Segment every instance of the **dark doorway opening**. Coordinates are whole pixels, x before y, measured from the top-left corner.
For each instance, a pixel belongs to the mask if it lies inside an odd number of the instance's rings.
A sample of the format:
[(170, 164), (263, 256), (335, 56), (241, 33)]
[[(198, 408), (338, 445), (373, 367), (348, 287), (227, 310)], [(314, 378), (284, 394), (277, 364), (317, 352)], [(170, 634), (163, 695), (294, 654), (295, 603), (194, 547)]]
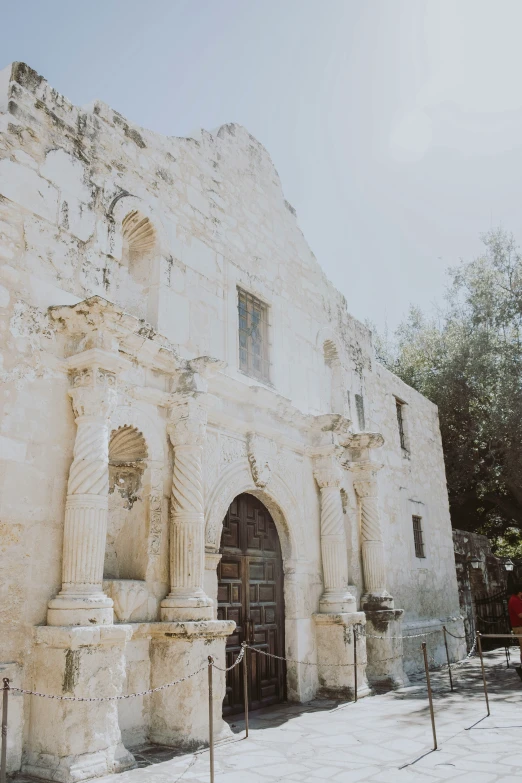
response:
[[(218, 569), (218, 619), (230, 619), (236, 621), (236, 630), (227, 638), (226, 665), (230, 666), (238, 655), (243, 641), (259, 650), (280, 656), (284, 656), (284, 619), (283, 564), (278, 533), (271, 515), (261, 501), (249, 494), (242, 494), (235, 498), (230, 506), (224, 521), (220, 549), (222, 556)], [(257, 709), (284, 701), (286, 678), (284, 662), (250, 650), (248, 654), (249, 690), (249, 709)], [(227, 672), (226, 693), (223, 705), (223, 714), (228, 715), (243, 712), (244, 705), (242, 665)]]

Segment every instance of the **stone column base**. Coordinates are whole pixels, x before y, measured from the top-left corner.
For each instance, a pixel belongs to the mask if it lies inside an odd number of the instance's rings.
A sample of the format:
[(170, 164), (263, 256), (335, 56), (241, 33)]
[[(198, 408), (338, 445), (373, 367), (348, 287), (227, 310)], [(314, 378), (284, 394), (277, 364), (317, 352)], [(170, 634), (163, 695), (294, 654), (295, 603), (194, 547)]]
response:
[[(235, 622), (211, 620), (198, 622), (176, 622), (150, 623), (142, 630), (151, 636), (151, 689), (179, 679), (203, 667), (203, 671), (186, 681), (155, 693), (151, 697), (151, 722), (149, 736), (151, 742), (167, 745), (176, 745), (191, 751), (209, 742), (208, 715), (208, 656), (212, 654), (218, 666), (225, 669), (225, 638), (235, 630)], [(222, 706), (225, 693), (225, 673), (214, 668), (213, 677), (214, 736), (217, 740), (231, 735), (231, 730), (222, 718)]]
[(403, 670), (403, 649), (401, 620), (404, 610), (384, 609), (382, 610), (366, 611), (366, 643), (368, 659), (367, 674), (370, 685), (391, 688), (397, 688), (410, 684)]
[(200, 589), (194, 595), (194, 591), (182, 590), (173, 591), (167, 597), (162, 600), (160, 607), (160, 617), (162, 622), (195, 622), (212, 620), (214, 613), (214, 602)]
[(54, 627), (104, 625), (112, 625), (114, 621), (113, 602), (107, 595), (100, 591), (96, 593), (89, 594), (62, 592), (49, 602), (47, 614), (47, 624)]
[[(52, 700), (40, 697), (28, 697), (32, 699), (28, 743), (21, 770), (31, 775), (63, 783), (71, 783), (135, 767), (134, 757), (123, 747), (118, 721), (117, 701), (81, 702)], [(125, 675), (125, 646), (132, 632), (129, 625), (88, 627), (36, 627), (35, 633), (33, 690), (48, 694), (61, 696), (96, 697), (121, 695)]]
[(318, 696), (325, 698), (344, 698), (353, 699), (355, 694), (353, 634), (353, 627), (357, 625), (359, 634), (357, 649), (357, 674), (358, 684), (357, 688), (358, 698), (369, 694), (370, 690), (366, 678), (366, 649), (363, 630), (366, 621), (365, 614), (360, 611), (350, 613), (317, 613), (313, 615), (316, 627), (317, 651), (319, 686)]

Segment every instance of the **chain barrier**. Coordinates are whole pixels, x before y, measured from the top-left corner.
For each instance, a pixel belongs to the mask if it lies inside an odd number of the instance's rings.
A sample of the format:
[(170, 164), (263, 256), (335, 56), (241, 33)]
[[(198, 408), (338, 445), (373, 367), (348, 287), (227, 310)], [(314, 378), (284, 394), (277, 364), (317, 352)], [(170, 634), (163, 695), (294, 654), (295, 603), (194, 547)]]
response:
[[(279, 656), (265, 651), (259, 648), (250, 645), (246, 645), (246, 648), (261, 654), (265, 656), (269, 657), (290, 663), (312, 666), (318, 666), (319, 664), (315, 662), (306, 661), (302, 661), (294, 659), (287, 658), (283, 656)], [(322, 664), (322, 666), (335, 667), (340, 667), (351, 666), (354, 664), (348, 663), (344, 663), (340, 664)]]
[(242, 662), (245, 652), (246, 646), (242, 646), (239, 654), (235, 661), (231, 666), (223, 668), (216, 665), (214, 661), (212, 665), (214, 668), (220, 671), (225, 672), (231, 671), (233, 669)]
[[(81, 697), (52, 695), (8, 685), (10, 691), (45, 698), (62, 701), (99, 702), (116, 701), (145, 696), (169, 688), (186, 681), (196, 676), (208, 668), (206, 664), (196, 671), (179, 679), (163, 685), (143, 691), (130, 694), (104, 697)], [(211, 665), (216, 669), (222, 672), (229, 672), (240, 664), (244, 657), (247, 648), (266, 656), (290, 663), (308, 666), (319, 666), (315, 662), (292, 659), (270, 653), (244, 643), (235, 661), (229, 667), (219, 667), (213, 660)], [(380, 636), (361, 633), (354, 627), (356, 641), (366, 638), (385, 639), (415, 639), (442, 632), (442, 629), (413, 635), (395, 636)], [(474, 655), (476, 646), (476, 639), (472, 648), (464, 660), (451, 664), (452, 668), (461, 665)], [(326, 667), (341, 668), (354, 665), (350, 663), (342, 663), (336, 664), (321, 664)], [(448, 635), (458, 639), (464, 639), (465, 637), (455, 635), (448, 631)]]
[(452, 633), (447, 629), (446, 628), (446, 633), (450, 636), (456, 639), (466, 639), (466, 636), (458, 635), (456, 635)]
[(148, 695), (171, 687), (186, 681), (207, 669), (207, 664), (196, 671), (184, 677), (161, 686), (144, 691), (131, 694), (103, 697), (85, 697), (63, 696), (52, 695), (11, 686), (9, 686), (9, 690), (26, 695), (31, 695), (55, 700), (64, 701), (97, 702), (115, 701)]
[[(63, 701), (98, 702), (115, 701), (145, 696), (169, 688), (186, 681), (196, 676), (208, 668), (208, 663), (185, 677), (184, 677), (157, 687), (143, 691), (130, 694), (104, 697), (86, 697), (64, 696), (53, 695), (16, 687), (10, 685), (6, 687), (12, 692), (17, 692), (25, 695), (29, 695), (56, 700)], [(211, 665), (216, 669), (223, 672), (228, 672), (240, 664), (243, 659), (246, 647), (242, 647), (241, 651), (235, 661), (231, 666), (224, 668), (217, 666), (213, 659)]]

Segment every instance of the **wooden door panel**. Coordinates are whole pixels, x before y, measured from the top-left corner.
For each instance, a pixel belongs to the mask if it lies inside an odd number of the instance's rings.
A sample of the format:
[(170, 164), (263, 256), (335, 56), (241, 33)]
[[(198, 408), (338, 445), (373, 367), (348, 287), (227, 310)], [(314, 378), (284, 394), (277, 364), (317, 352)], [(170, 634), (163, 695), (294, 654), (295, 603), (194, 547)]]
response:
[[(218, 617), (234, 619), (238, 626), (234, 634), (227, 639), (227, 666), (231, 665), (250, 629), (249, 643), (256, 648), (280, 656), (284, 655), (284, 626), (282, 557), (276, 527), (267, 509), (253, 496), (245, 494), (238, 497), (231, 505), (224, 522), (221, 546), (222, 557), (218, 570)], [(283, 662), (249, 651), (249, 695), (252, 709), (284, 700), (285, 679)], [(227, 689), (224, 705), (224, 715), (243, 711), (243, 684), (238, 667), (227, 674)]]

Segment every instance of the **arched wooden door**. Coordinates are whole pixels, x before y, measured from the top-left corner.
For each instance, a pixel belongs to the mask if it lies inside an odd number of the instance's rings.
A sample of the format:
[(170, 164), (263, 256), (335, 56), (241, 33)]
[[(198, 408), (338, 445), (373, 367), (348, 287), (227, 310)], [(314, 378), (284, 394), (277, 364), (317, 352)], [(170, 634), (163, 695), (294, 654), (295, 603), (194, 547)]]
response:
[[(218, 567), (218, 618), (235, 620), (237, 630), (227, 638), (226, 663), (229, 667), (240, 652), (242, 641), (246, 640), (252, 646), (279, 656), (284, 656), (284, 621), (283, 566), (279, 539), (274, 521), (265, 506), (254, 496), (242, 494), (233, 501), (224, 520), (220, 550), (222, 557)], [(285, 670), (283, 662), (249, 650), (249, 701), (251, 710), (283, 701), (285, 697)], [(223, 709), (224, 715), (242, 712), (244, 703), (242, 665), (228, 671)]]

